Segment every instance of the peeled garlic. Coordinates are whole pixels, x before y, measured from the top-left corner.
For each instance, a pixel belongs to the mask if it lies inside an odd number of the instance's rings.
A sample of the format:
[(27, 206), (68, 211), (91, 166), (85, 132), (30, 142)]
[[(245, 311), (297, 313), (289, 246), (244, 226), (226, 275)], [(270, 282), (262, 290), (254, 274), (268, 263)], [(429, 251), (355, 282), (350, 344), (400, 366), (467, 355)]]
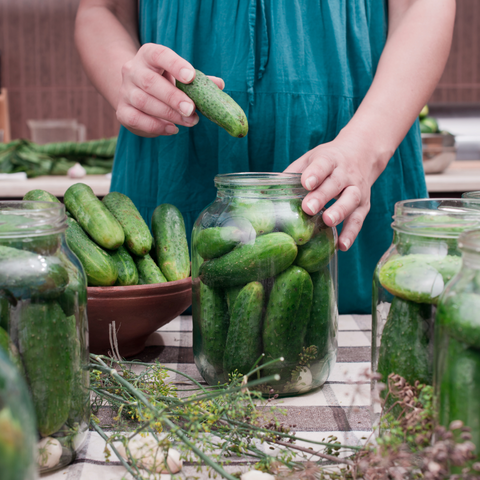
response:
[(68, 177), (73, 178), (82, 178), (86, 176), (86, 170), (81, 164), (77, 163), (74, 166), (69, 169), (68, 169), (67, 173)]
[(308, 391), (311, 387), (313, 379), (312, 373), (309, 368), (303, 367), (295, 384), (293, 385), (292, 390), (301, 393)]
[(46, 437), (41, 439), (38, 443), (38, 451), (37, 462), (40, 468), (52, 468), (59, 464), (62, 453), (62, 446), (60, 442), (56, 439), (51, 437)]
[(273, 475), (255, 470), (251, 470), (247, 472), (242, 474), (240, 478), (242, 480), (275, 480), (275, 478)]
[[(169, 449), (166, 461), (170, 472), (165, 465), (165, 456), (163, 448), (159, 446), (156, 440), (151, 436), (142, 437), (137, 435), (128, 442), (128, 446), (131, 458), (136, 461), (139, 467), (153, 473), (176, 473), (180, 471), (183, 465), (179, 452), (173, 449)], [(129, 460), (124, 444), (118, 444), (116, 447), (121, 456), (126, 460)]]

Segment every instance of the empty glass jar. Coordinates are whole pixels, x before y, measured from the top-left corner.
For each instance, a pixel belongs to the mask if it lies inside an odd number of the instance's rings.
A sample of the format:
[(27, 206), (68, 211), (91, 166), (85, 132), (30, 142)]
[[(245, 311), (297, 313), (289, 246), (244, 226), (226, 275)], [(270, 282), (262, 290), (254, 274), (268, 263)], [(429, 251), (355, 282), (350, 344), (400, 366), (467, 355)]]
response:
[(65, 241), (66, 220), (64, 205), (48, 202), (0, 202), (0, 332), (8, 338), (11, 356), (16, 358), (27, 381), (35, 410), (41, 453), (53, 450), (54, 454), (39, 455), (41, 473), (57, 469), (71, 462), (86, 437), (90, 412), (88, 358), (88, 339), (86, 279), (83, 269), (77, 258), (68, 248)]
[(192, 268), (193, 290), (194, 354), (195, 362), (204, 379), (211, 385), (227, 381), (232, 374), (246, 375), (258, 366), (262, 367), (253, 378), (278, 374), (280, 379), (269, 382), (260, 389), (267, 394), (292, 395), (304, 393), (320, 386), (325, 382), (336, 359), (337, 343), (336, 248), (337, 237), (335, 228), (327, 227), (321, 219), (321, 214), (311, 217), (303, 212), (301, 204), (306, 192), (300, 184), (300, 174), (232, 174), (216, 176), (215, 181), (218, 191), (216, 200), (201, 213), (195, 224), (192, 235)]

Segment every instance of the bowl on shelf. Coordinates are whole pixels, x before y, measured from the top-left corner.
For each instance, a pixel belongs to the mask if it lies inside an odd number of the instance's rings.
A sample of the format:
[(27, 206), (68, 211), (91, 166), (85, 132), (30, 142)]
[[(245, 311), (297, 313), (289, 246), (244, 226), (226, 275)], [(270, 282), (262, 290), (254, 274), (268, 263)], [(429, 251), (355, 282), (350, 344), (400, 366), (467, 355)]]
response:
[(119, 353), (123, 357), (133, 356), (143, 350), (147, 338), (155, 331), (168, 323), (183, 312), (192, 304), (192, 298), (191, 277), (181, 280), (159, 284), (127, 286), (99, 287), (88, 287), (88, 313), (90, 348), (90, 352), (96, 354), (107, 354), (111, 349), (109, 326), (114, 321)]
[(426, 174), (436, 173), (440, 173), (447, 169), (450, 164), (455, 160), (456, 156), (455, 137), (448, 133), (440, 133), (430, 134), (421, 134), (422, 139), (423, 161), (424, 170)]

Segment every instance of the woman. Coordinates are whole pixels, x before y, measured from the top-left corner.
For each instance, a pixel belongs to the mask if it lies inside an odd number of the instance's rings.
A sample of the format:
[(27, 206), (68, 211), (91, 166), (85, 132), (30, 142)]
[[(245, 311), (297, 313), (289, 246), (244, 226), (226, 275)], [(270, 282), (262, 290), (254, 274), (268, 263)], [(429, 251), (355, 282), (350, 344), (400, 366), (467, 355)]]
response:
[[(302, 172), (302, 185), (309, 191), (302, 205), (306, 213), (315, 214), (334, 198), (338, 199), (322, 213), (326, 225), (342, 225), (339, 241), (339, 312), (370, 312), (372, 275), (376, 263), (391, 241), (390, 223), (394, 204), (401, 199), (427, 197), (421, 159), (421, 142), (416, 118), (441, 76), (450, 48), (455, 12), (455, 0), (139, 0), (81, 0), (76, 21), (76, 43), (88, 76), (113, 107), (121, 124), (111, 188), (129, 195), (147, 220), (159, 203), (173, 203), (181, 209), (189, 231), (197, 215), (216, 196), (212, 178), (218, 173), (254, 171), (277, 171)], [(194, 67), (216, 77), (212, 79), (241, 105), (249, 119), (250, 133), (243, 139), (235, 139), (203, 117), (200, 122), (192, 101), (174, 86), (174, 78), (188, 84), (194, 77)]]

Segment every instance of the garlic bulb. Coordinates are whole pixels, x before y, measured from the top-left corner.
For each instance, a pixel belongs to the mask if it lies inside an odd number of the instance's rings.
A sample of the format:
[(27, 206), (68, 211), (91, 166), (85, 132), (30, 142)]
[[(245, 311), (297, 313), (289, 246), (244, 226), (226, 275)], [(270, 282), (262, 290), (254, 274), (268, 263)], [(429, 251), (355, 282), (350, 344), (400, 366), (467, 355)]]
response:
[(73, 178), (82, 178), (86, 176), (86, 170), (81, 164), (77, 163), (74, 166), (69, 169), (67, 173), (68, 177)]
[(49, 469), (54, 467), (59, 464), (63, 449), (61, 443), (57, 439), (50, 437), (46, 437), (41, 439), (38, 443), (38, 451), (37, 462), (40, 468), (45, 469)]
[(242, 480), (275, 480), (275, 478), (273, 475), (255, 470), (251, 470), (247, 472), (242, 474), (240, 478)]
[[(168, 468), (165, 464), (165, 454), (163, 448), (159, 446), (156, 440), (151, 436), (142, 437), (137, 435), (128, 442), (128, 447), (131, 457), (137, 464), (141, 468), (153, 473), (178, 473), (184, 464), (180, 458), (180, 454), (177, 450), (169, 449), (166, 461)], [(118, 444), (116, 447), (121, 456), (125, 459), (129, 460), (124, 444)]]

